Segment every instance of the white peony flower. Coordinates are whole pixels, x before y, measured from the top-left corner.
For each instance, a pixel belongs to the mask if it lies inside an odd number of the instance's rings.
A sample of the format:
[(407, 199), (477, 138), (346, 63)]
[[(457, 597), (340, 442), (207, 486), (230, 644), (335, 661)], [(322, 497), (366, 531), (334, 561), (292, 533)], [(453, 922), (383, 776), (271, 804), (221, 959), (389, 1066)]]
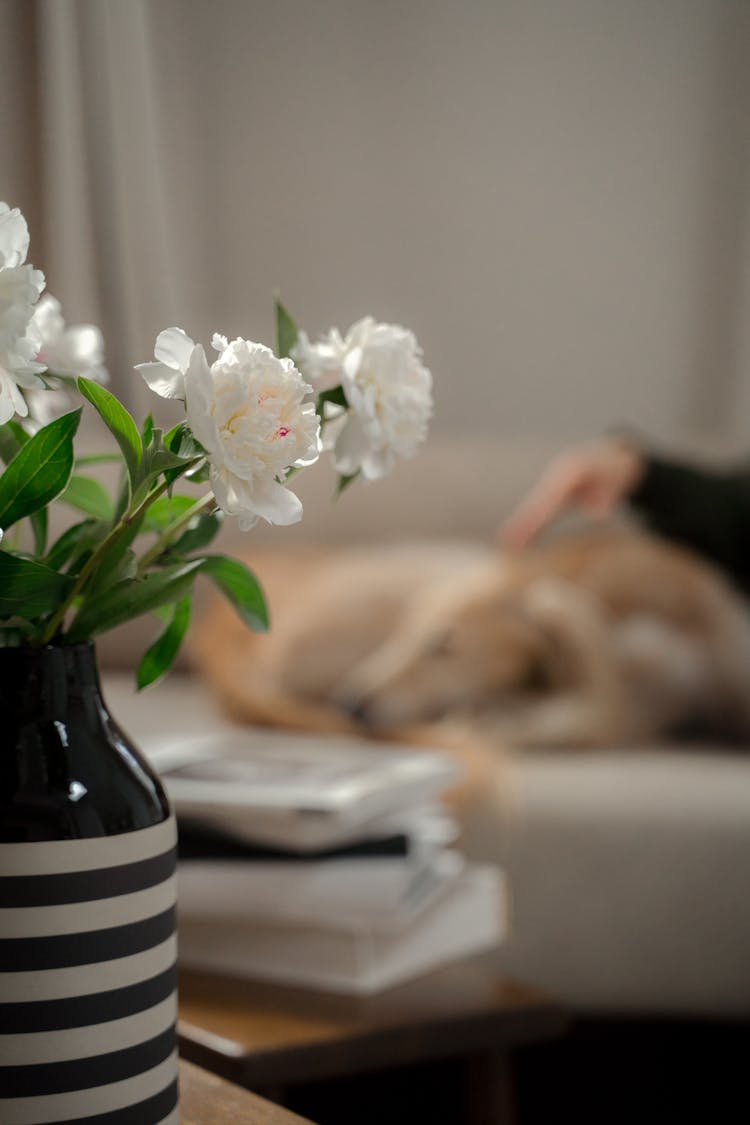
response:
[(9, 421), (15, 413), (26, 416), (29, 411), (20, 388), (42, 387), (44, 383), (37, 377), (46, 367), (36, 359), (40, 344), (39, 332), (32, 320), (35, 305), (44, 287), (44, 274), (25, 263), (29, 242), (27, 225), (20, 211), (0, 202), (0, 425)]
[(67, 326), (61, 312), (60, 303), (48, 292), (41, 299), (34, 310), (33, 321), (41, 337), (41, 348), (37, 358), (48, 368), (51, 374), (86, 377), (100, 383), (108, 382), (108, 373), (103, 365), (104, 342), (101, 331), (95, 325), (81, 325)]
[[(413, 456), (419, 443), (425, 439), (432, 410), (432, 376), (421, 362), (421, 351), (413, 333), (399, 326), (375, 322), (372, 318), (364, 318), (352, 326), (341, 346), (338, 377), (331, 385), (341, 384), (348, 406), (346, 413), (338, 414), (328, 426), (337, 470), (346, 476), (360, 471), (366, 479), (379, 479), (390, 471), (397, 457), (407, 458)], [(332, 333), (319, 345), (310, 345), (305, 341), (300, 361), (303, 374), (308, 375), (308, 353), (313, 352), (313, 363), (324, 364), (326, 357), (332, 360), (336, 336)], [(328, 378), (333, 379), (333, 369), (328, 367)]]
[(157, 341), (157, 363), (138, 366), (149, 385), (164, 397), (184, 397), (190, 429), (206, 450), (211, 468), (211, 480), (217, 503), (226, 513), (239, 516), (241, 529), (246, 530), (261, 517), (274, 524), (292, 524), (302, 516), (301, 500), (283, 484), (289, 468), (312, 464), (320, 454), (319, 421), (312, 402), (303, 401), (312, 391), (289, 359), (279, 360), (268, 347), (238, 338), (230, 343), (223, 337), (215, 334), (212, 345), (220, 354), (210, 367), (203, 349), (177, 328), (161, 333)]
[(346, 352), (346, 345), (337, 328), (332, 328), (326, 337), (312, 344), (304, 331), (299, 331), (297, 343), (290, 354), (304, 376), (311, 384), (317, 395), (340, 385), (342, 380), (342, 367)]

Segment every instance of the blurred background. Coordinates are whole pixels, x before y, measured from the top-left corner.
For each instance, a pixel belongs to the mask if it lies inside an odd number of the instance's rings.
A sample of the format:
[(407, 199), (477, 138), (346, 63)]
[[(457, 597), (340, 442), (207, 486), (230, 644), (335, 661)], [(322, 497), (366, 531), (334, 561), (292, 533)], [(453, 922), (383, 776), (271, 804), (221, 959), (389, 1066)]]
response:
[[(31, 256), (71, 322), (101, 325), (114, 389), (140, 417), (156, 403), (131, 365), (151, 359), (156, 333), (176, 324), (207, 346), (214, 331), (273, 343), (273, 296), (276, 291), (311, 336), (370, 314), (414, 329), (435, 378), (436, 414), (427, 447), (383, 482), (351, 488), (333, 505), (334, 471), (324, 463), (298, 478), (306, 518), (295, 528), (256, 528), (247, 547), (271, 537), (281, 548), (304, 539), (383, 541), (409, 536), (491, 536), (554, 452), (613, 426), (632, 426), (660, 449), (713, 460), (750, 456), (750, 0), (81, 0), (0, 0), (0, 198), (24, 211), (32, 234)], [(477, 819), (472, 848), (505, 864), (514, 890), (514, 939), (503, 951), (503, 968), (585, 1010), (744, 1014), (733, 1081), (746, 1102), (748, 979), (748, 759), (684, 753), (670, 757), (577, 755), (521, 764), (513, 798), (523, 810), (521, 833)], [(732, 1120), (715, 1108), (720, 1066), (733, 1057), (707, 1031), (691, 1055), (672, 1037), (670, 1051), (633, 1023), (607, 1068), (584, 1036), (580, 1068), (573, 1049), (530, 1083), (551, 1097), (599, 1084), (606, 1101), (576, 1121), (644, 1121), (643, 1090), (663, 1086), (666, 1106), (682, 1090), (685, 1114), (657, 1121), (690, 1121), (691, 1081), (710, 1085), (708, 1120)], [(132, 665), (146, 646), (137, 628), (130, 643), (111, 633), (100, 650), (107, 665), (127, 668), (115, 706), (139, 736), (174, 720), (217, 724), (203, 694), (174, 680), (132, 703)], [(637, 1105), (629, 1116), (615, 1116), (623, 1093)]]
[(149, 395), (131, 366), (150, 357), (156, 332), (174, 323), (207, 344), (214, 330), (273, 343), (272, 296), (277, 289), (301, 325), (313, 334), (370, 314), (414, 329), (436, 379), (436, 415), (429, 450), (386, 485), (328, 510), (332, 481), (309, 485), (328, 534), (335, 536), (387, 508), (393, 531), (420, 528), (423, 497), (438, 471), (452, 501), (452, 532), (494, 524), (557, 447), (615, 424), (633, 425), (662, 445), (729, 456), (750, 449), (750, 7), (745, 0), (374, 0), (213, 0), (1, 0), (5, 33), (0, 41), (0, 196), (26, 213), (32, 234), (31, 261), (44, 270), (70, 321), (101, 324), (115, 387), (133, 409), (145, 411)]

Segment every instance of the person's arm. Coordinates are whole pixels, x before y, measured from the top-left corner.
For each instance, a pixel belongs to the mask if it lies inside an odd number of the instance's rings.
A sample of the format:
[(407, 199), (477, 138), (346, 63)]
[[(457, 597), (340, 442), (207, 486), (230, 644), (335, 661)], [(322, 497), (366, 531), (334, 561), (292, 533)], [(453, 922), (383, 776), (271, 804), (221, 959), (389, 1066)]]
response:
[(645, 457), (639, 446), (628, 438), (610, 437), (568, 449), (555, 458), (502, 526), (499, 537), (501, 545), (510, 550), (522, 550), (532, 542), (545, 527), (566, 510), (577, 507), (593, 516), (605, 516), (611, 513), (636, 486), (645, 468)]
[(750, 584), (750, 467), (744, 466), (727, 472), (677, 463), (654, 456), (645, 457), (643, 471), (627, 497), (628, 505), (640, 515), (652, 530), (674, 541), (690, 547), (719, 565), (744, 586)]
[(519, 550), (529, 545), (548, 524), (565, 511), (575, 506), (594, 516), (608, 515), (625, 502), (658, 534), (689, 547), (718, 564), (746, 588), (750, 590), (750, 465), (725, 472), (678, 463), (649, 454), (633, 436), (616, 436), (578, 446), (564, 452), (555, 459), (502, 527), (499, 542), (508, 549)]

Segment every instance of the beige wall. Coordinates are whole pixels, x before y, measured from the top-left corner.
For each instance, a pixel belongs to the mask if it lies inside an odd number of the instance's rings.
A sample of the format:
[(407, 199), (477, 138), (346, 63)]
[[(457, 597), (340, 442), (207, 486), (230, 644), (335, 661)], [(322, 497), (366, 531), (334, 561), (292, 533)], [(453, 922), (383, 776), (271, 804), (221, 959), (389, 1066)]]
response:
[[(41, 0), (35, 7), (42, 50), (43, 199), (48, 228), (43, 246), (51, 285), (79, 317), (100, 317), (123, 368), (148, 354), (154, 332), (174, 321), (206, 340), (214, 329), (271, 341), (271, 291), (278, 286), (291, 308), (312, 331), (368, 313), (414, 327), (436, 377), (436, 434), (472, 440), (542, 435), (554, 444), (616, 422), (632, 422), (665, 440), (700, 431), (735, 446), (750, 442), (750, 379), (746, 307), (749, 294), (747, 123), (750, 119), (750, 6), (742, 0), (369, 0), (127, 0)], [(0, 192), (33, 209), (33, 191), (12, 166), (22, 137), (2, 146)], [(94, 247), (75, 255), (77, 238)], [(83, 175), (88, 194), (75, 191)]]

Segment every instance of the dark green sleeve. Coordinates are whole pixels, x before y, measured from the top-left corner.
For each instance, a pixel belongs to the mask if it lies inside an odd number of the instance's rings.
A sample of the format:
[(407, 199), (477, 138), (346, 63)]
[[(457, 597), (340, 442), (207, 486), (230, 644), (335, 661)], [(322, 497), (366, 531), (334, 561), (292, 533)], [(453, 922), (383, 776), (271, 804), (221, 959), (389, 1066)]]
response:
[(750, 465), (730, 471), (721, 471), (678, 464), (651, 456), (647, 461), (645, 472), (629, 499), (631, 505), (654, 531), (691, 548), (718, 564), (746, 589), (750, 587)]

